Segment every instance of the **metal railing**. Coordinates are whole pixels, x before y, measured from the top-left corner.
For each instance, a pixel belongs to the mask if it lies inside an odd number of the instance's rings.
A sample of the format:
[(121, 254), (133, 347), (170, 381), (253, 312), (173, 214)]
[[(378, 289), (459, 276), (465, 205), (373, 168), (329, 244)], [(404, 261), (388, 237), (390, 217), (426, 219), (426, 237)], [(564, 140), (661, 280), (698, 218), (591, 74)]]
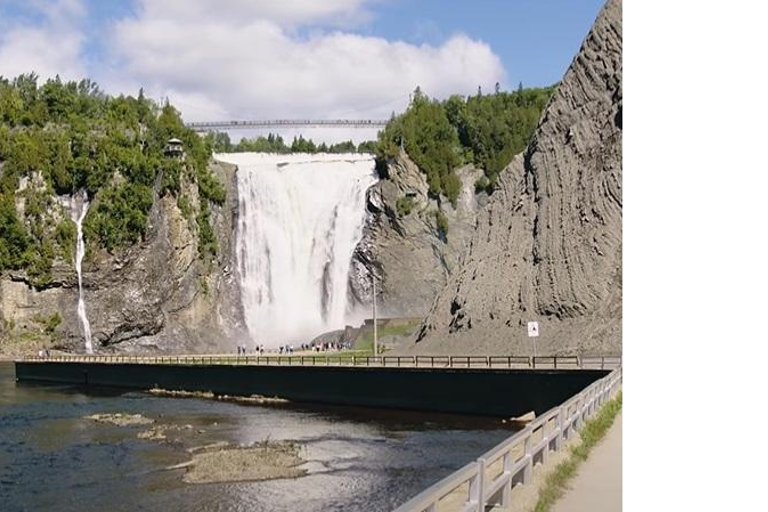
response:
[(325, 366), (439, 368), (464, 369), (468, 368), (515, 369), (613, 369), (621, 366), (621, 356), (597, 356), (591, 357), (569, 356), (383, 356), (377, 357), (347, 354), (331, 355), (209, 355), (147, 356), (125, 355), (66, 355), (32, 356), (20, 359), (21, 362), (68, 362), (110, 364), (209, 365)]
[(496, 504), (506, 507), (510, 505), (512, 488), (519, 483), (526, 484), (531, 483), (533, 467), (538, 462), (546, 464), (551, 451), (558, 451), (562, 449), (564, 441), (571, 437), (598, 409), (616, 393), (621, 382), (622, 370), (619, 366), (608, 375), (597, 381), (564, 403), (548, 411), (527, 426), (480, 457), (425, 490), (399, 507), (393, 512), (436, 512), (447, 498), (453, 498), (453, 505), (459, 499), (458, 509), (464, 512), (484, 512), (487, 505)]
[(378, 119), (274, 119), (270, 120), (243, 120), (189, 122), (184, 125), (196, 131), (207, 131), (221, 129), (240, 129), (263, 128), (292, 127), (306, 126), (313, 127), (341, 127), (364, 128), (382, 128), (387, 125), (388, 120)]

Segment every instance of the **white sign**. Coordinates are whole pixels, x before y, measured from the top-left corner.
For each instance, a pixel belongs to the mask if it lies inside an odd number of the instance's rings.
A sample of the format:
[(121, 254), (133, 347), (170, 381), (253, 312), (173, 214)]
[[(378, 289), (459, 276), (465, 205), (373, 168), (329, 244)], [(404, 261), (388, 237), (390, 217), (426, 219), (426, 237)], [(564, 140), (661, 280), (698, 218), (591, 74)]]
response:
[(538, 322), (534, 321), (532, 321), (527, 323), (528, 332), (528, 336), (531, 337), (538, 337), (539, 335), (539, 326)]

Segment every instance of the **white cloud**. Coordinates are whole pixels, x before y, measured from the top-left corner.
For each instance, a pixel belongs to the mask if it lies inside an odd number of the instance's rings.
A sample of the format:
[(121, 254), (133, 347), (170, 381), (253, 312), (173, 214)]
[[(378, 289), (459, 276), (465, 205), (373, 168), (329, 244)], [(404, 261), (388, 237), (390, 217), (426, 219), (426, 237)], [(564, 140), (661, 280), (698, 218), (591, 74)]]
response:
[[(98, 34), (110, 34), (106, 40), (90, 40), (88, 46), (101, 46), (96, 54), (85, 55), (87, 15), (84, 0), (27, 0), (26, 9), (38, 14), (35, 24), (28, 19), (0, 20), (0, 75), (11, 76), (33, 70), (45, 78), (59, 74), (64, 78), (94, 77), (108, 92), (135, 94), (141, 86), (155, 99), (168, 96), (189, 121), (257, 118), (388, 118), (392, 111), (403, 111), (416, 85), (431, 96), (444, 97), (452, 93), (471, 94), (480, 85), (489, 92), (497, 81), (504, 83), (505, 72), (500, 61), (487, 44), (457, 33), (438, 46), (419, 45), (356, 34), (354, 28), (371, 20), (371, 4), (387, 0), (292, 0), (268, 1), (236, 0), (137, 0), (133, 14), (98, 28)], [(315, 133), (317, 138), (329, 140), (343, 134), (334, 130), (331, 137)], [(376, 133), (367, 133), (356, 138), (370, 138)], [(357, 129), (343, 135), (362, 134)]]
[(479, 85), (490, 91), (497, 81), (504, 82), (504, 69), (499, 59), (485, 43), (457, 33), (440, 46), (416, 45), (339, 31), (315, 31), (305, 37), (297, 33), (294, 24), (363, 16), (365, 10), (361, 0), (259, 2), (255, 3), (237, 0), (220, 3), (195, 2), (195, 8), (175, 16), (174, 12), (183, 11), (181, 0), (146, 1), (138, 17), (124, 20), (116, 26), (112, 46), (123, 73), (142, 84), (154, 95), (169, 96), (172, 102), (179, 101), (186, 120), (288, 117), (388, 117), (393, 110), (400, 111), (407, 105), (409, 95), (417, 85), (430, 96), (444, 97), (453, 93), (474, 93)]
[(43, 78), (53, 77), (58, 74), (67, 79), (79, 79), (87, 75), (81, 61), (81, 54), (84, 38), (79, 26), (85, 14), (85, 9), (81, 0), (55, 0), (51, 1), (35, 0), (28, 3), (26, 7), (42, 15), (42, 22), (35, 25), (13, 26), (0, 32), (0, 75), (10, 78), (23, 73), (35, 72)]
[(214, 21), (232, 26), (246, 25), (255, 20), (268, 20), (283, 26), (294, 26), (321, 23), (325, 25), (345, 26), (366, 21), (370, 16), (365, 7), (366, 3), (370, 4), (372, 0), (272, 0), (262, 1), (244, 0), (191, 1), (185, 0), (139, 0), (143, 19), (168, 20), (181, 23), (206, 21)]

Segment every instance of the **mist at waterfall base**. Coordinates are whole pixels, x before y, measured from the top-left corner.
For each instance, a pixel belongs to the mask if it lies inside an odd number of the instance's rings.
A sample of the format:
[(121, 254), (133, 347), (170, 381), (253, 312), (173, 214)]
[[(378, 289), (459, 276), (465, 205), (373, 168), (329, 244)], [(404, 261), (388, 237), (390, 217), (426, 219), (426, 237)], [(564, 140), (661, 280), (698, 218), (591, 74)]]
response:
[(237, 258), (245, 320), (254, 344), (272, 348), (285, 344), (297, 345), (308, 342), (321, 333), (358, 324), (371, 313), (350, 301), (349, 286), (351, 259), (364, 229), (366, 190), (377, 181), (374, 158), (370, 155), (352, 154), (298, 154), (234, 153), (214, 155), (219, 160), (237, 165), (239, 212), (237, 235)]

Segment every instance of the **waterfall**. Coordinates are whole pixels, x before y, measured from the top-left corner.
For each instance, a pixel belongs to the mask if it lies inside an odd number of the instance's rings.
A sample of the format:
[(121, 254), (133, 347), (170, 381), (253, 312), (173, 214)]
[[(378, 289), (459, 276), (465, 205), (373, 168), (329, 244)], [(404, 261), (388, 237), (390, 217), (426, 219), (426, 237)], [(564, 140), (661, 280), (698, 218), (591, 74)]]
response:
[(247, 325), (254, 343), (272, 347), (288, 343), (296, 345), (307, 342), (320, 333), (344, 327), (352, 312), (348, 297), (349, 276), (352, 255), (361, 237), (365, 221), (365, 201), (367, 189), (376, 182), (373, 159), (370, 155), (350, 154), (298, 154), (286, 155), (251, 153), (215, 155), (218, 159), (238, 165), (239, 219), (237, 234), (237, 254), (243, 306)]
[(85, 341), (85, 349), (88, 354), (93, 353), (90, 324), (87, 317), (83, 293), (82, 280), (82, 262), (85, 252), (85, 246), (83, 238), (82, 223), (87, 213), (89, 206), (86, 192), (81, 193), (72, 198), (71, 218), (76, 223), (77, 237), (75, 264), (78, 282), (78, 300), (77, 311)]

